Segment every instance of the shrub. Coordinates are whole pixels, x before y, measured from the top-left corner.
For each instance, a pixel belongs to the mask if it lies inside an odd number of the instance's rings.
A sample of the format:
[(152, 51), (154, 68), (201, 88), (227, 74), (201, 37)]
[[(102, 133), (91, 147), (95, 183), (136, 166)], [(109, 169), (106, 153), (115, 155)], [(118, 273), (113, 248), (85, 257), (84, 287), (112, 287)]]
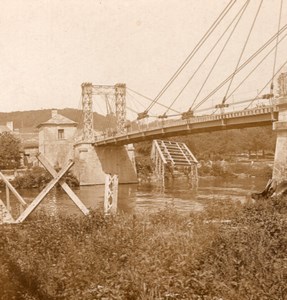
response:
[(13, 169), (19, 167), (20, 163), (21, 156), (20, 153), (20, 140), (13, 135), (12, 133), (8, 132), (4, 132), (0, 133), (0, 169)]
[[(180, 214), (170, 205), (157, 212), (144, 215), (121, 215), (105, 217), (102, 213), (94, 212), (87, 217), (61, 216), (54, 218), (41, 214), (36, 215), (26, 223), (0, 228), (0, 246), (1, 250), (0, 265), (6, 277), (12, 278), (16, 288), (27, 294), (28, 299), (111, 299), (224, 299), (228, 300), (261, 299), (286, 299), (287, 295), (285, 284), (287, 276), (286, 254), (287, 244), (286, 199), (275, 199), (234, 207), (230, 201), (223, 212), (209, 210), (189, 215)], [(227, 217), (231, 218), (229, 223), (220, 222)]]
[(138, 175), (138, 176), (147, 177), (151, 175), (152, 171), (152, 162), (150, 158), (149, 157), (139, 156), (137, 157), (136, 158), (136, 167)]
[(33, 167), (32, 169), (28, 170), (25, 174), (16, 176), (12, 183), (16, 188), (40, 188), (46, 185), (52, 178), (52, 176), (44, 169), (40, 167)]
[[(27, 171), (24, 175), (20, 175), (16, 176), (12, 183), (13, 184), (15, 188), (42, 188), (48, 184), (52, 179), (52, 176), (44, 169), (40, 167), (33, 167), (32, 169), (28, 170)], [(76, 177), (70, 172), (69, 172), (64, 176), (64, 180), (66, 181), (69, 186), (79, 186), (79, 183)]]

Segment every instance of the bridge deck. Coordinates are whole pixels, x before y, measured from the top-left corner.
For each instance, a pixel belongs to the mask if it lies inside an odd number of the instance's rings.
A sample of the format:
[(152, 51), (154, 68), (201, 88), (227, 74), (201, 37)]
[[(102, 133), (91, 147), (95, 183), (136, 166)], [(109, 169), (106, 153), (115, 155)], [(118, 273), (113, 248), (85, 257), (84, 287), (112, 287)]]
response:
[(240, 111), (213, 115), (199, 116), (186, 120), (171, 120), (153, 128), (148, 124), (143, 126), (139, 126), (138, 130), (131, 131), (124, 134), (117, 135), (110, 137), (97, 136), (94, 145), (97, 146), (110, 146), (114, 145), (118, 146), (127, 144), (140, 142), (154, 139), (191, 134), (196, 133), (218, 131), (228, 129), (235, 129), (253, 127), (271, 125), (274, 121), (278, 120), (278, 108), (275, 106), (266, 106), (264, 107), (251, 109)]

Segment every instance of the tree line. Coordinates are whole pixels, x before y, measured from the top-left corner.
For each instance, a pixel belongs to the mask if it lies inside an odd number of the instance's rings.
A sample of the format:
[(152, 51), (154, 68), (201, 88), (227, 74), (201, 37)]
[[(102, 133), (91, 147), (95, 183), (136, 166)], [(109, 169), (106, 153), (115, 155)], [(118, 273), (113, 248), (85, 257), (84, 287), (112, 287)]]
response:
[[(276, 131), (275, 133), (270, 126), (264, 127), (227, 130), (209, 133), (203, 133), (171, 138), (178, 142), (184, 142), (198, 159), (217, 159), (234, 155), (238, 155), (244, 153), (250, 156), (252, 154), (257, 156), (260, 153), (263, 157), (268, 153), (274, 153), (276, 142)], [(138, 154), (145, 156), (150, 155), (151, 145), (152, 142), (144, 142), (135, 146)]]
[[(224, 157), (246, 153), (250, 154), (252, 153), (256, 155), (260, 152), (263, 157), (267, 153), (274, 153), (276, 140), (276, 133), (269, 127), (259, 127), (255, 128), (230, 130), (210, 133), (204, 133), (172, 138), (173, 140), (186, 143), (187, 145), (196, 156), (199, 159), (220, 159)], [(20, 157), (21, 144), (20, 140), (8, 132), (0, 133), (0, 169), (11, 169), (19, 167), (21, 156)], [(149, 156), (151, 149), (151, 141), (135, 144), (138, 155)]]

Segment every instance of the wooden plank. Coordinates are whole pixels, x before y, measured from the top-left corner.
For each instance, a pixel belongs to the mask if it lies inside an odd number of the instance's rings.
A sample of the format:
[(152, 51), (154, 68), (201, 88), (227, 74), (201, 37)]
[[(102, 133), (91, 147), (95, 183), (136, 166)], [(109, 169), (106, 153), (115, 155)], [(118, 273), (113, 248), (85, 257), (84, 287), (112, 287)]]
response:
[(192, 158), (195, 163), (198, 163), (197, 159), (195, 157), (188, 147), (186, 146), (188, 145), (184, 144), (184, 147), (189, 154)]
[(18, 200), (23, 206), (27, 206), (27, 203), (25, 201), (19, 194), (16, 190), (7, 179), (0, 171), (0, 177), (5, 183), (9, 188), (12, 193), (13, 193)]
[(166, 165), (167, 162), (165, 158), (162, 153), (162, 152), (158, 143), (158, 140), (156, 140), (154, 141), (155, 147), (156, 147), (161, 158), (164, 164), (165, 163)]
[(16, 221), (16, 223), (20, 223), (24, 221), (31, 213), (40, 203), (49, 192), (56, 184), (65, 174), (72, 166), (75, 163), (71, 160), (69, 160), (67, 164), (61, 170), (48, 184), (32, 202), (24, 211), (18, 218)]
[[(62, 181), (59, 182), (59, 183), (63, 189), (78, 208), (82, 211), (84, 215), (88, 215), (89, 214), (89, 210), (86, 207), (78, 197), (68, 185), (66, 182)], [(37, 157), (41, 163), (54, 178), (57, 176), (57, 172), (54, 169), (50, 164), (46, 158), (41, 154), (37, 155)]]

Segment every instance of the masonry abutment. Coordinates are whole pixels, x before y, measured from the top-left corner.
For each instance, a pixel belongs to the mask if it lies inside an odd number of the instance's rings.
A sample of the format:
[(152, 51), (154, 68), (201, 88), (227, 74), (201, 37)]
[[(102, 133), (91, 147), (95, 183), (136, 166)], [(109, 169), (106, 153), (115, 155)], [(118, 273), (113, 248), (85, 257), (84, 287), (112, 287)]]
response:
[(279, 108), (278, 121), (273, 124), (273, 129), (277, 132), (276, 147), (274, 161), (273, 173), (272, 178), (277, 184), (281, 183), (283, 181), (287, 180), (287, 96), (277, 99), (276, 104)]
[(119, 183), (137, 183), (137, 175), (134, 156), (134, 149), (130, 146), (117, 146), (95, 147), (92, 143), (82, 142), (74, 145), (75, 163), (73, 170), (81, 185), (90, 185), (105, 184), (106, 174), (115, 174), (119, 176)]
[(274, 160), (274, 164), (272, 178), (277, 184), (287, 180), (287, 87), (287, 73), (282, 73), (279, 78), (278, 83), (279, 81), (279, 88), (280, 96), (275, 102), (276, 106), (279, 108), (278, 121), (273, 124), (273, 128), (277, 133), (276, 147)]

